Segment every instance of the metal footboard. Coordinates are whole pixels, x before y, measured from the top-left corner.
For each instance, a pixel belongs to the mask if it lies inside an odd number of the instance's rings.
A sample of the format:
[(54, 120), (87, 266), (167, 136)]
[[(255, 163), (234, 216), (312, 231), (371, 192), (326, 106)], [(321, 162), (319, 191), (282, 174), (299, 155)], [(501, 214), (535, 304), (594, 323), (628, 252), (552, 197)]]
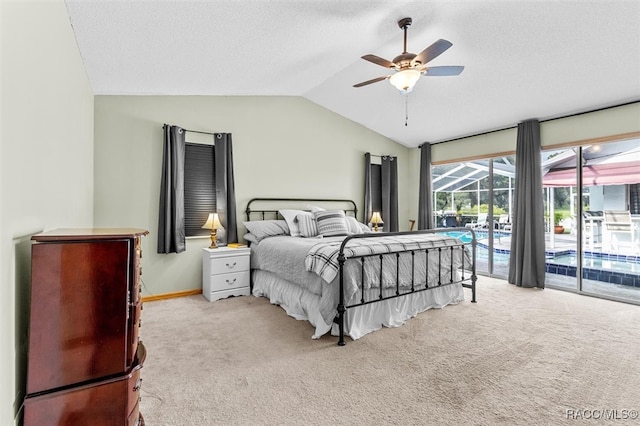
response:
[[(476, 239), (475, 230), (468, 228), (444, 228), (438, 229), (403, 232), (358, 234), (346, 237), (342, 243), (338, 254), (339, 272), (339, 301), (334, 322), (338, 324), (339, 330), (338, 345), (343, 347), (346, 343), (344, 338), (345, 316), (348, 309), (366, 305), (430, 290), (444, 286), (461, 283), (463, 287), (471, 289), (472, 295), (471, 302), (476, 304)], [(367, 239), (406, 235), (435, 234), (445, 233), (460, 232), (471, 235), (471, 241), (467, 242), (460, 240), (459, 244), (416, 249), (412, 249), (376, 254), (357, 255), (347, 258), (345, 251), (350, 241), (356, 239)], [(347, 305), (345, 301), (345, 261), (358, 259), (361, 265), (361, 280), (359, 287), (361, 294), (359, 302)], [(375, 262), (380, 261), (379, 293), (376, 298), (367, 300), (365, 296), (364, 270), (366, 262)], [(391, 290), (391, 294), (384, 294), (383, 281), (383, 260), (390, 257), (395, 260), (396, 271), (395, 280), (395, 291)], [(401, 292), (400, 279), (400, 257), (402, 253), (411, 253), (411, 284), (410, 289)], [(416, 285), (416, 275), (415, 254), (425, 252), (425, 285)], [(429, 284), (429, 258), (437, 258), (438, 272), (437, 283)], [(449, 276), (443, 276), (443, 259), (442, 252), (450, 250), (449, 262)], [(454, 269), (454, 258), (455, 250), (460, 250), (462, 262), (459, 268)], [(471, 250), (471, 265), (465, 265), (464, 250)], [(456, 271), (460, 271), (460, 277), (458, 277)]]

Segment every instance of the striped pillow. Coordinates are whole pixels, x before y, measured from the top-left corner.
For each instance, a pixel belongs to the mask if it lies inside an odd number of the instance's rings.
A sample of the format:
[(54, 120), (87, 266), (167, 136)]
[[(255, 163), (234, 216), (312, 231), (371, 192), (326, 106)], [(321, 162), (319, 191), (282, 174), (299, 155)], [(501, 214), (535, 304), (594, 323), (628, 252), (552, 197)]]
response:
[(317, 226), (315, 218), (313, 214), (308, 212), (302, 212), (297, 214), (295, 219), (299, 229), (301, 236), (307, 238), (311, 237), (315, 237), (319, 235)]
[(314, 214), (319, 234), (325, 236), (339, 236), (348, 234), (348, 228), (344, 211), (340, 210), (327, 210), (325, 211), (319, 211), (312, 213)]

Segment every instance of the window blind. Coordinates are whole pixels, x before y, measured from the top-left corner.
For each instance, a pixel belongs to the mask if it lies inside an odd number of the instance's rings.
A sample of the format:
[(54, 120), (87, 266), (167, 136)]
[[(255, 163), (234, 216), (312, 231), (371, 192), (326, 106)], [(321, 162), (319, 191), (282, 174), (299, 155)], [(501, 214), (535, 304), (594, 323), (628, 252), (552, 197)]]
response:
[(184, 191), (185, 217), (185, 236), (205, 236), (210, 235), (210, 230), (201, 228), (206, 221), (209, 214), (216, 211), (216, 197), (214, 145), (191, 143), (185, 143)]

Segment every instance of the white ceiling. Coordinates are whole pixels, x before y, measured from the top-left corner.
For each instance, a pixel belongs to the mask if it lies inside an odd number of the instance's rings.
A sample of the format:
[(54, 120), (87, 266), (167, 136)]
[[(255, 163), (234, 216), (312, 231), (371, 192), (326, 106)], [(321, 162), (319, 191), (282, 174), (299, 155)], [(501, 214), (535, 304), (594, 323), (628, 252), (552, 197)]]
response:
[[(545, 119), (640, 100), (640, 1), (587, 1), (411, 1), (385, 0), (167, 1), (66, 0), (69, 15), (94, 93), (102, 95), (267, 95), (301, 96), (406, 146), (412, 147), (516, 125), (520, 121), (532, 118)], [(414, 19), (408, 33), (408, 50), (416, 54), (441, 37), (454, 45), (428, 65), (465, 65), (463, 73), (455, 77), (422, 77), (410, 95), (403, 96), (386, 81), (355, 89), (352, 84), (388, 74), (388, 70), (359, 58), (369, 53), (391, 60), (402, 52), (403, 34), (396, 22), (405, 16)], [(410, 119), (405, 127), (405, 105)]]

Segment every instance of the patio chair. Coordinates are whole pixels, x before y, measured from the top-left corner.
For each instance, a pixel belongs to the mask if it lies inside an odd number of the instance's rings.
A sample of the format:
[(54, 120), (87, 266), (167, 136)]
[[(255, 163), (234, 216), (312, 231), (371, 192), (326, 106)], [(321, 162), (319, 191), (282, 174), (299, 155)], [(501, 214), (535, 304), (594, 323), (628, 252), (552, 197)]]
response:
[(466, 224), (465, 227), (472, 228), (483, 228), (487, 226), (487, 220), (488, 214), (486, 213), (479, 213), (476, 221), (472, 221), (472, 222)]
[(584, 244), (586, 248), (591, 249), (602, 246), (603, 235), (602, 234), (603, 223), (604, 219), (602, 211), (583, 211), (583, 230)]
[(612, 252), (615, 244), (615, 251), (620, 253), (620, 243), (623, 242), (630, 241), (632, 251), (636, 251), (635, 240), (635, 230), (631, 218), (630, 211), (604, 211), (604, 228), (603, 237), (605, 237)]
[(507, 214), (502, 214), (499, 216), (498, 223), (499, 229), (503, 230), (507, 228), (508, 225), (510, 230), (511, 227), (510, 226), (509, 215)]

